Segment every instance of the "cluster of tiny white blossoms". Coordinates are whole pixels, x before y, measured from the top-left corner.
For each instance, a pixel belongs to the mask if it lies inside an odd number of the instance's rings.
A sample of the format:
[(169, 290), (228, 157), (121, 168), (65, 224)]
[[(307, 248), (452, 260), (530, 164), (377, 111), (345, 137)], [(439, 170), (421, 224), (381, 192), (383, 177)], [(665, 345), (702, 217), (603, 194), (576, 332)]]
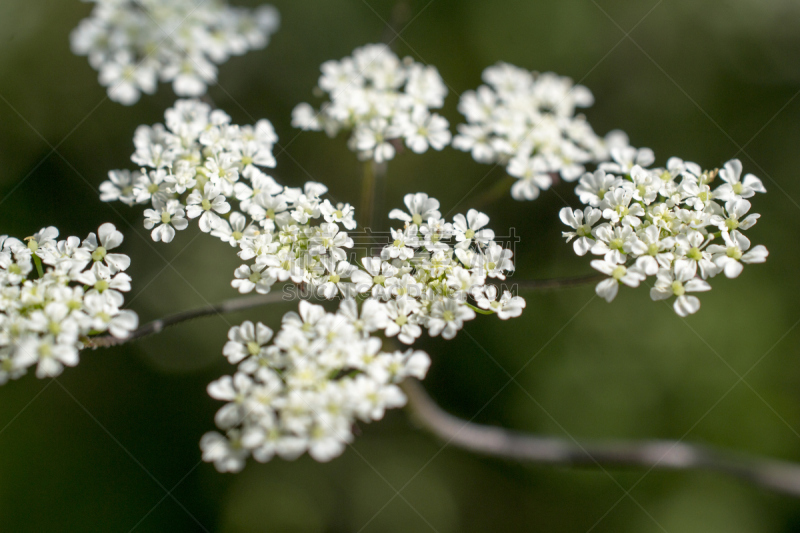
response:
[(393, 159), (403, 139), (408, 148), (417, 153), (424, 153), (430, 147), (440, 151), (450, 143), (452, 136), (446, 119), (430, 110), (443, 107), (447, 89), (435, 67), (418, 63), (409, 58), (401, 60), (384, 44), (373, 44), (356, 49), (351, 56), (338, 61), (327, 61), (321, 67), (322, 75), (319, 80), (317, 89), (320, 94), (327, 93), (330, 99), (316, 112), (309, 103), (298, 104), (293, 112), (292, 125), (303, 130), (324, 131), (333, 138), (340, 130), (353, 131), (349, 141), (349, 148), (356, 152), (361, 160), (373, 160), (379, 163)]
[(230, 56), (241, 55), (251, 50), (264, 48), (279, 25), (279, 14), (273, 6), (265, 5), (255, 10), (233, 7), (221, 0), (84, 0), (96, 4), (90, 17), (82, 21), (71, 35), (72, 50), (75, 54), (88, 56), (91, 66), (98, 71), (100, 84), (108, 87), (109, 98), (125, 105), (132, 105), (139, 100), (141, 93), (153, 94), (159, 81), (172, 82), (175, 93), (180, 96), (199, 96), (205, 93), (208, 85), (216, 82), (217, 70), (216, 64), (224, 63)]
[(476, 162), (504, 165), (508, 174), (518, 179), (512, 187), (512, 197), (517, 200), (534, 200), (554, 183), (554, 177), (559, 176), (566, 181), (575, 181), (585, 170), (585, 164), (607, 161), (610, 147), (627, 145), (627, 137), (620, 131), (611, 132), (604, 140), (598, 136), (583, 116), (575, 114), (577, 108), (586, 108), (593, 104), (593, 95), (586, 87), (573, 84), (571, 79), (551, 73), (533, 73), (506, 63), (500, 63), (484, 70), (482, 78), (488, 84), (462, 94), (458, 110), (467, 118), (467, 123), (457, 125), (458, 133), (453, 141), (453, 147), (471, 153)]
[(131, 279), (124, 271), (130, 264), (129, 256), (109, 252), (123, 243), (123, 235), (108, 222), (82, 241), (77, 236), (58, 241), (59, 231), (54, 227), (45, 228), (23, 241), (12, 237), (0, 236), (0, 385), (24, 375), (29, 367), (37, 365), (36, 374), (39, 378), (59, 376), (65, 366), (75, 366), (79, 360), (78, 353), (90, 336), (106, 332), (117, 338), (126, 338), (138, 325), (138, 317), (133, 311), (120, 309), (124, 302), (123, 292), (129, 291)]
[(229, 201), (236, 201), (242, 211), (259, 209), (265, 219), (270, 206), (260, 204), (261, 192), (273, 192), (280, 187), (257, 167), (275, 167), (275, 161), (272, 150), (277, 137), (270, 122), (262, 119), (254, 126), (232, 126), (230, 117), (221, 110), (211, 110), (210, 106), (197, 100), (179, 100), (165, 114), (166, 127), (160, 124), (138, 127), (133, 141), (136, 149), (131, 160), (142, 167), (138, 171), (118, 170), (109, 172), (109, 179), (100, 185), (101, 201), (120, 201), (128, 205), (149, 204), (151, 208), (145, 211), (145, 228), (151, 230), (153, 241), (172, 242), (177, 230), (187, 229), (190, 219), (196, 219), (202, 232), (212, 233), (236, 247), (245, 233), (256, 233), (255, 228), (250, 229), (248, 220), (240, 211), (232, 211)]
[(273, 331), (265, 325), (248, 321), (231, 329), (223, 353), (232, 364), (239, 364), (234, 376), (225, 376), (209, 385), (208, 392), (213, 398), (227, 402), (216, 414), (215, 423), (224, 434), (209, 431), (201, 440), (204, 461), (213, 462), (220, 472), (239, 472), (250, 455), (260, 462), (268, 461), (276, 455), (285, 459), (293, 459), (306, 452), (319, 461), (327, 461), (341, 454), (353, 438), (353, 427), (356, 421), (370, 422), (382, 419), (386, 409), (402, 407), (407, 399), (397, 384), (407, 377), (424, 378), (430, 365), (430, 358), (425, 352), (412, 350), (387, 353), (381, 351), (382, 341), (370, 334), (384, 327), (387, 317), (380, 303), (373, 299), (364, 300), (360, 314), (355, 299), (344, 299), (337, 313), (326, 313), (322, 307), (301, 300), (298, 313), (290, 312), (284, 316), (281, 329), (271, 343)]
[(408, 211), (392, 210), (388, 217), (405, 222), (404, 228), (391, 229), (391, 243), (383, 248), (379, 257), (362, 258), (363, 270), (354, 271), (351, 276), (355, 292), (362, 294), (368, 293), (374, 298), (384, 301), (389, 320), (384, 332), (387, 337), (395, 336), (403, 343), (412, 344), (421, 334), (424, 327), (432, 337), (441, 334), (444, 339), (452, 339), (465, 322), (474, 319), (476, 310), (505, 319), (519, 316), (525, 306), (525, 300), (506, 290), (501, 293), (495, 285), (487, 285), (487, 278), (505, 280), (507, 273), (513, 272), (512, 252), (494, 241), (495, 233), (486, 227), (490, 217), (473, 209), (469, 210), (466, 217), (461, 214), (455, 215), (452, 223), (445, 220), (439, 211), (439, 201), (423, 193), (405, 195), (404, 202)]
[[(700, 306), (699, 298), (688, 293), (710, 291), (709, 279), (720, 273), (733, 279), (742, 272), (743, 264), (763, 263), (769, 254), (763, 245), (753, 246), (743, 233), (757, 222), (760, 214), (750, 213), (751, 203), (746, 199), (766, 190), (761, 181), (751, 173), (742, 178), (742, 163), (736, 159), (727, 162), (721, 170), (704, 171), (697, 164), (674, 158), (668, 160), (666, 168), (648, 168), (655, 160), (651, 149), (612, 149), (612, 161), (601, 164), (599, 170), (582, 176), (575, 191), (586, 206), (584, 210), (561, 209), (560, 217), (572, 230), (563, 234), (581, 257), (588, 252), (604, 258), (591, 261), (592, 267), (610, 277), (599, 283), (595, 292), (610, 302), (616, 296), (620, 282), (634, 288), (649, 276), (657, 277), (649, 294), (654, 301), (675, 297), (674, 310), (681, 317), (697, 312)], [(713, 183), (718, 176), (723, 183), (712, 189)]]
[[(382, 419), (385, 409), (405, 405), (406, 398), (396, 385), (409, 375), (423, 379), (431, 360), (420, 351), (382, 353), (380, 335), (412, 345), (426, 327), (430, 335), (451, 339), (477, 311), (504, 319), (520, 316), (526, 301), (485, 282), (488, 278), (505, 279), (506, 274), (513, 271), (512, 252), (494, 241), (494, 233), (486, 227), (488, 216), (471, 209), (466, 216), (456, 215), (452, 223), (446, 222), (438, 211), (439, 202), (423, 193), (406, 195), (407, 212), (394, 209), (389, 216), (404, 221), (406, 227), (391, 231), (393, 242), (382, 249), (380, 256), (362, 258), (363, 270), (348, 262), (344, 249), (354, 242), (337, 229), (339, 220), (353, 228), (351, 208), (328, 215), (314, 192), (325, 191), (320, 184), (310, 183), (293, 209), (288, 207), (285, 190), (276, 194), (270, 221), (256, 237), (242, 236), (240, 257), (255, 258), (255, 264), (238, 269), (233, 284), (242, 292), (266, 292), (277, 279), (315, 288), (318, 296), (331, 298), (341, 294), (344, 298), (337, 313), (325, 313), (322, 307), (301, 300), (299, 312), (285, 315), (282, 328), (271, 346), (272, 331), (264, 325), (247, 322), (231, 329), (224, 353), (232, 364), (239, 364), (239, 371), (209, 385), (211, 397), (230, 402), (217, 413), (216, 423), (226, 434), (206, 433), (201, 442), (204, 460), (214, 462), (219, 471), (239, 471), (250, 455), (263, 462), (277, 455), (290, 460), (307, 451), (315, 460), (326, 461), (340, 454), (353, 437), (352, 427), (355, 420), (369, 421)], [(327, 221), (312, 227), (309, 222), (320, 217)], [(307, 223), (300, 223), (296, 213), (302, 213)]]
[(320, 198), (328, 189), (322, 184), (309, 182), (302, 188), (283, 187), (257, 167), (275, 167), (272, 150), (277, 138), (270, 122), (262, 119), (254, 126), (232, 126), (228, 115), (196, 100), (179, 100), (166, 114), (166, 126), (139, 126), (134, 141), (137, 149), (131, 160), (144, 167), (138, 171), (112, 171), (100, 188), (102, 201), (119, 200), (129, 205), (150, 204), (152, 208), (145, 210), (144, 224), (155, 241), (171, 242), (177, 231), (186, 229), (191, 219), (196, 219), (200, 229), (239, 249), (239, 258), (253, 263), (243, 265), (235, 271), (232, 286), (244, 294), (254, 291), (265, 295), (276, 281), (287, 281), (312, 287), (329, 299), (346, 287), (339, 280), (348, 277), (354, 268), (347, 263), (345, 249), (353, 246), (353, 241), (342, 228), (353, 229), (356, 225), (350, 204), (334, 204)]

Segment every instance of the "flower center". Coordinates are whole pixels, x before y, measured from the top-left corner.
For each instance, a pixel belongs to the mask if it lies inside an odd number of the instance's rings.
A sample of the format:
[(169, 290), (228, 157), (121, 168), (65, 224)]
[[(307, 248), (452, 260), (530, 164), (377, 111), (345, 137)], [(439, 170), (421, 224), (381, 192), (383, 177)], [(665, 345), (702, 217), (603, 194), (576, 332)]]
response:
[(163, 224), (169, 224), (171, 220), (171, 216), (168, 212), (164, 211), (163, 211), (161, 215), (161, 220)]
[(700, 261), (703, 257), (702, 252), (696, 247), (692, 247), (687, 254), (688, 255), (686, 256), (695, 261)]
[(653, 243), (655, 244), (650, 244), (648, 247), (648, 252), (647, 250), (648, 255), (654, 256), (658, 254), (659, 248), (658, 244)]
[(396, 320), (395, 318), (395, 323), (399, 326), (401, 327), (405, 325), (408, 321), (408, 320), (407, 316), (403, 315), (399, 315)]
[(253, 341), (251, 341), (247, 343), (247, 348), (248, 352), (252, 355), (257, 355), (260, 351), (260, 345)]
[(618, 266), (613, 270), (611, 274), (612, 278), (618, 281), (623, 277), (626, 275), (627, 269), (623, 266), (619, 265), (621, 266)]
[(443, 320), (447, 321), (448, 322), (452, 321), (455, 319), (455, 315), (452, 311), (448, 310), (444, 311), (442, 316)]
[(382, 285), (384, 284), (386, 280), (385, 276), (381, 275), (377, 275), (373, 277), (373, 283), (376, 285)]
[(743, 256), (742, 251), (735, 247), (729, 247), (727, 250), (727, 256), (734, 259), (738, 261)]
[(475, 231), (471, 229), (468, 229), (465, 233), (465, 238), (468, 240), (472, 239), (474, 237), (475, 233)]
[(677, 281), (672, 282), (671, 287), (672, 290), (675, 296), (681, 296), (685, 294), (685, 289), (682, 283), (681, 282), (676, 280)]
[(211, 208), (211, 202), (207, 199), (203, 199), (201, 202), (201, 204), (202, 208), (206, 211), (209, 211)]
[(329, 280), (332, 283), (338, 283), (340, 280), (341, 279), (339, 275), (334, 273), (330, 275)]
[(419, 214), (414, 214), (412, 217), (412, 223), (419, 226), (422, 222), (423, 221), (421, 215)]
[(249, 279), (252, 283), (256, 283), (260, 281), (261, 277), (260, 273), (256, 272), (253, 272), (249, 277)]
[(100, 280), (95, 283), (94, 287), (97, 291), (101, 293), (108, 289), (109, 285), (108, 281), (104, 280)]
[(586, 237), (591, 236), (591, 226), (585, 224), (580, 226), (579, 226), (576, 231), (577, 235), (580, 237)]
[(105, 257), (107, 254), (107, 250), (102, 246), (100, 246), (91, 254), (94, 261), (102, 261)]
[(726, 226), (730, 231), (737, 229), (739, 226), (739, 221), (733, 218), (730, 218), (726, 220)]
[(236, 241), (238, 241), (242, 239), (243, 235), (244, 234), (238, 231), (234, 231), (232, 234), (232, 238)]

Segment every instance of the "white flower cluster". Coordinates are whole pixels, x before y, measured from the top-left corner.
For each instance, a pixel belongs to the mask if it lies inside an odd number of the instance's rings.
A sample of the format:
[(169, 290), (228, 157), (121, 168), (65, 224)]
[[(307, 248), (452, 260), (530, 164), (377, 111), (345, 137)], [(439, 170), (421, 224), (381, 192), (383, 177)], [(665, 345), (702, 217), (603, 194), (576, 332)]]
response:
[[(405, 222), (404, 228), (391, 230), (392, 243), (383, 248), (380, 256), (361, 259), (364, 269), (353, 272), (351, 276), (356, 293), (370, 293), (372, 297), (385, 302), (385, 310), (389, 319), (383, 332), (389, 337), (396, 336), (402, 343), (411, 344), (421, 335), (423, 326), (432, 337), (441, 334), (444, 339), (452, 339), (465, 321), (474, 319), (476, 309), (485, 314), (496, 313), (502, 320), (519, 316), (525, 306), (525, 300), (506, 291), (499, 296), (497, 286), (485, 284), (488, 277), (505, 281), (506, 274), (513, 271), (512, 252), (494, 241), (495, 233), (486, 227), (490, 217), (471, 208), (466, 216), (459, 214), (455, 215), (452, 223), (444, 221), (439, 210), (439, 202), (424, 193), (407, 194), (404, 199), (408, 212), (395, 209), (390, 212), (389, 217)], [(468, 303), (471, 297), (478, 307)]]
[[(589, 206), (582, 210), (562, 209), (559, 216), (572, 230), (563, 234), (581, 257), (588, 252), (603, 257), (592, 261), (591, 266), (610, 277), (597, 286), (596, 293), (610, 302), (616, 295), (620, 283), (635, 288), (650, 275), (657, 278), (650, 292), (652, 300), (662, 300), (675, 296), (674, 309), (680, 317), (697, 312), (700, 306), (699, 298), (688, 293), (711, 290), (707, 280), (722, 272), (729, 278), (738, 277), (745, 264), (764, 262), (769, 254), (763, 245), (753, 246), (743, 233), (757, 222), (759, 214), (749, 212), (752, 204), (746, 199), (766, 190), (761, 181), (750, 173), (742, 178), (742, 166), (739, 160), (728, 161), (721, 170), (704, 171), (696, 164), (676, 158), (669, 159), (666, 168), (646, 168), (655, 160), (651, 150), (627, 148), (612, 150), (613, 161), (602, 164), (596, 172), (584, 174), (576, 190), (582, 203)], [(718, 176), (723, 183), (712, 190), (712, 184)]]
[(277, 138), (270, 122), (262, 119), (254, 126), (232, 126), (228, 115), (196, 100), (179, 100), (166, 114), (166, 125), (140, 126), (135, 136), (136, 151), (131, 160), (144, 167), (139, 171), (111, 171), (108, 180), (100, 185), (101, 201), (119, 200), (129, 205), (150, 203), (152, 208), (145, 210), (145, 226), (155, 241), (171, 242), (177, 230), (187, 229), (190, 219), (197, 219), (200, 229), (239, 249), (238, 256), (245, 261), (255, 260), (252, 265), (243, 265), (235, 271), (232, 286), (244, 294), (250, 292), (267, 293), (276, 280), (308, 285), (329, 299), (347, 289), (342, 280), (348, 278), (355, 268), (347, 263), (345, 249), (353, 247), (353, 240), (340, 228), (355, 229), (354, 210), (349, 204), (334, 204), (319, 197), (328, 191), (323, 184), (308, 182), (302, 189), (281, 186), (257, 167), (275, 167), (272, 150)]
[(171, 242), (177, 231), (188, 228), (188, 219), (197, 219), (202, 232), (212, 233), (236, 247), (245, 234), (254, 237), (258, 232), (241, 212), (233, 211), (229, 202), (235, 199), (243, 212), (257, 211), (263, 226), (271, 225), (272, 206), (260, 201), (281, 188), (257, 167), (275, 167), (272, 150), (277, 137), (270, 122), (262, 119), (254, 126), (232, 126), (230, 117), (221, 110), (212, 110), (207, 104), (194, 100), (180, 100), (165, 113), (166, 125), (140, 126), (136, 131), (134, 141), (136, 149), (131, 161), (143, 167), (137, 171), (118, 170), (109, 173), (109, 179), (100, 185), (101, 201), (119, 201), (131, 206), (137, 204), (150, 204), (151, 208), (145, 211), (145, 228), (150, 229), (154, 241)]
[(338, 61), (327, 61), (321, 67), (322, 74), (318, 83), (319, 92), (328, 94), (330, 101), (323, 103), (319, 111), (314, 110), (310, 104), (300, 103), (293, 111), (292, 125), (303, 130), (325, 131), (332, 137), (342, 130), (353, 130), (348, 145), (363, 160), (373, 160), (379, 163), (393, 159), (402, 139), (413, 152), (424, 153), (431, 147), (440, 151), (451, 142), (448, 120), (430, 110), (442, 107), (448, 91), (435, 67), (414, 62), (411, 58), (399, 59), (385, 44), (373, 44), (356, 49), (352, 56)]
[(85, 0), (96, 4), (90, 17), (82, 21), (71, 35), (72, 50), (75, 54), (88, 56), (91, 66), (98, 71), (100, 84), (107, 86), (110, 99), (130, 106), (139, 100), (141, 93), (151, 94), (155, 92), (159, 80), (172, 82), (175, 93), (180, 96), (199, 96), (205, 93), (208, 85), (216, 82), (217, 70), (215, 64), (225, 63), (230, 56), (243, 54), (250, 50), (264, 48), (279, 25), (279, 14), (273, 6), (264, 5), (253, 11), (229, 6), (225, 1), (213, 0), (199, 2), (192, 0)]
[[(285, 315), (282, 328), (271, 345), (272, 331), (264, 325), (247, 322), (231, 329), (224, 353), (232, 364), (239, 364), (239, 371), (209, 385), (211, 397), (229, 402), (216, 415), (217, 426), (226, 433), (208, 432), (201, 441), (205, 461), (214, 462), (219, 471), (240, 471), (249, 455), (263, 462), (277, 455), (290, 460), (307, 451), (319, 462), (338, 456), (353, 438), (352, 427), (355, 420), (369, 421), (382, 419), (385, 409), (404, 405), (405, 397), (396, 385), (408, 375), (423, 379), (431, 360), (420, 351), (381, 353), (380, 333), (411, 345), (426, 327), (430, 335), (452, 339), (467, 320), (475, 318), (475, 312), (498, 315), (502, 319), (519, 316), (526, 304), (523, 299), (486, 283), (487, 278), (505, 279), (506, 273), (513, 271), (512, 252), (496, 243), (486, 215), (471, 209), (466, 216), (456, 215), (452, 223), (444, 222), (438, 210), (439, 202), (423, 193), (406, 195), (407, 212), (395, 210), (389, 216), (405, 221), (405, 228), (390, 231), (394, 240), (376, 257), (362, 258), (363, 270), (348, 262), (344, 248), (352, 247), (353, 241), (337, 226), (354, 227), (351, 208), (318, 201), (325, 187), (310, 182), (302, 192), (261, 193), (260, 210), (271, 212), (260, 220), (261, 231), (249, 236), (245, 230), (239, 238), (240, 258), (255, 259), (255, 264), (238, 268), (233, 285), (242, 292), (268, 292), (277, 279), (313, 288), (321, 297), (345, 296), (336, 314), (325, 313), (322, 307), (302, 300), (298, 312)], [(326, 220), (317, 226), (310, 225), (314, 219)], [(357, 301), (366, 297), (359, 311)]]
[(336, 313), (326, 313), (322, 307), (301, 300), (298, 313), (290, 312), (284, 316), (282, 327), (271, 344), (272, 330), (260, 323), (246, 322), (231, 329), (224, 353), (232, 364), (239, 364), (235, 376), (225, 376), (209, 385), (208, 392), (213, 398), (227, 402), (216, 414), (215, 423), (225, 434), (210, 431), (201, 440), (204, 461), (213, 462), (220, 472), (236, 472), (242, 469), (247, 458), (252, 455), (257, 461), (266, 462), (276, 455), (285, 459), (293, 459), (307, 451), (317, 461), (327, 461), (341, 454), (353, 438), (353, 426), (356, 421), (370, 422), (382, 419), (386, 409), (402, 407), (407, 399), (397, 384), (410, 375), (423, 380), (430, 364), (429, 356), (421, 351), (385, 353), (381, 351), (382, 341), (370, 334), (379, 329), (385, 318), (377, 301), (370, 299), (363, 302), (360, 315), (355, 299), (345, 299)]
[(627, 145), (627, 137), (621, 132), (612, 132), (605, 139), (598, 137), (583, 115), (575, 115), (576, 108), (590, 107), (595, 100), (587, 87), (573, 84), (571, 79), (551, 73), (533, 73), (506, 63), (500, 63), (484, 70), (482, 78), (486, 84), (473, 91), (466, 91), (461, 98), (458, 110), (467, 118), (467, 123), (458, 125), (458, 134), (453, 141), (453, 147), (470, 153), (477, 162), (504, 165), (508, 174), (518, 179), (512, 187), (512, 197), (517, 200), (534, 200), (552, 185), (554, 177), (558, 175), (566, 181), (574, 181), (586, 170), (584, 165), (607, 160), (610, 147)]
[(260, 184), (261, 191), (252, 196), (248, 191), (248, 218), (236, 213), (230, 216), (230, 227), (221, 224), (212, 233), (240, 248), (238, 256), (244, 260), (254, 260), (253, 264), (239, 266), (231, 285), (243, 294), (253, 291), (263, 294), (267, 293), (276, 281), (288, 281), (304, 286), (329, 299), (340, 293), (347, 297), (349, 284), (344, 281), (356, 270), (347, 260), (346, 250), (353, 247), (354, 242), (340, 226), (350, 229), (355, 228), (354, 209), (348, 204), (334, 204), (319, 197), (328, 191), (324, 185), (313, 182), (306, 183), (303, 189), (282, 187), (270, 181), (270, 188)]
[(124, 302), (123, 292), (129, 291), (131, 278), (123, 272), (131, 263), (127, 255), (109, 252), (123, 243), (123, 235), (108, 222), (82, 241), (77, 236), (57, 241), (59, 231), (54, 227), (45, 228), (23, 242), (13, 237), (0, 236), (0, 384), (23, 376), (29, 367), (37, 365), (36, 375), (41, 378), (58, 376), (65, 366), (75, 366), (79, 359), (78, 353), (88, 336), (108, 332), (115, 337), (124, 338), (138, 326), (138, 317), (133, 311), (120, 309)]

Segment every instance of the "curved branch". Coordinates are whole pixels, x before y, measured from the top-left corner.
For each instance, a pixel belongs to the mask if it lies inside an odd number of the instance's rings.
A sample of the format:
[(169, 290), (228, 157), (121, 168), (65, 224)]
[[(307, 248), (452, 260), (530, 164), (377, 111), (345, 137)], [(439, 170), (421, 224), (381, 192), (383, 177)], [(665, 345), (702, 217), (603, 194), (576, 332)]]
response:
[[(290, 301), (296, 298), (287, 296), (285, 292), (276, 290), (265, 295), (254, 296), (231, 299), (217, 304), (208, 305), (197, 309), (181, 312), (146, 324), (137, 329), (127, 338), (118, 338), (108, 335), (84, 339), (85, 347), (90, 348), (112, 347), (128, 343), (150, 335), (159, 333), (165, 328), (198, 318), (213, 315), (221, 315), (245, 310), (281, 301)], [(541, 280), (526, 280), (514, 283), (519, 290), (541, 290), (572, 287), (594, 282), (604, 278), (603, 274), (579, 277)]]
[(570, 440), (519, 433), (498, 427), (475, 424), (447, 413), (433, 401), (418, 381), (409, 379), (401, 385), (408, 397), (408, 405), (415, 420), (422, 426), (447, 443), (478, 454), (512, 460), (558, 466), (617, 467), (684, 471), (703, 470), (726, 474), (779, 493), (800, 497), (800, 464), (764, 458), (693, 444), (667, 440), (639, 441), (623, 441), (589, 444), (581, 444)]
[(289, 301), (283, 291), (274, 291), (265, 295), (237, 298), (191, 310), (178, 313), (143, 325), (126, 338), (118, 338), (108, 335), (86, 339), (85, 343), (87, 348), (111, 347), (128, 343), (153, 334), (159, 333), (168, 327), (187, 321), (211, 315), (221, 315), (254, 308), (284, 300)]

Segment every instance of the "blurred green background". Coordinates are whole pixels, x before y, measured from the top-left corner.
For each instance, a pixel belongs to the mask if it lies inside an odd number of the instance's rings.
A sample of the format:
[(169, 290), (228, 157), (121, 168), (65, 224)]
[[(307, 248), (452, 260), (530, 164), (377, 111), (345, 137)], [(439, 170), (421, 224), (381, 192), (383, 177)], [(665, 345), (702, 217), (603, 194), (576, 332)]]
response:
[[(425, 339), (419, 344), (433, 356), (427, 389), (451, 413), (485, 423), (574, 439), (681, 438), (800, 462), (800, 367), (797, 363), (800, 316), (797, 231), (800, 97), (800, 4), (795, 0), (643, 1), (599, 0), (411, 0), (412, 21), (396, 44), (400, 53), (437, 66), (452, 90), (443, 113), (457, 124), (457, 93), (478, 86), (482, 69), (499, 60), (540, 71), (551, 70), (581, 81), (595, 93), (597, 104), (586, 113), (597, 132), (625, 129), (634, 145), (653, 147), (661, 165), (673, 154), (712, 168), (735, 156), (764, 181), (769, 193), (754, 199), (754, 210), (764, 216), (747, 235), (770, 248), (768, 264), (748, 267), (737, 281), (716, 278), (699, 314), (683, 322), (666, 305), (651, 302), (645, 289), (624, 289), (612, 306), (594, 297), (592, 287), (526, 295), (529, 307), (517, 321), (475, 320), (457, 340)], [(128, 347), (83, 353), (81, 364), (52, 383), (29, 376), (0, 388), (0, 531), (6, 532), (284, 532), (407, 531), (800, 532), (800, 502), (714, 474), (555, 469), (482, 458), (442, 444), (415, 427), (403, 411), (391, 412), (382, 423), (367, 426), (343, 456), (325, 465), (305, 457), (293, 463), (251, 464), (239, 475), (222, 475), (200, 460), (199, 437), (211, 428), (218, 404), (205, 393), (207, 383), (232, 369), (220, 354), (229, 324), (252, 318), (276, 326), (289, 303), (246, 313), (188, 323)], [(134, 127), (158, 122), (175, 98), (168, 85), (130, 109), (108, 101), (86, 59), (69, 53), (68, 34), (92, 7), (77, 0), (1, 0), (0, 13), (0, 232), (23, 237), (46, 225), (57, 225), (64, 235), (84, 235), (111, 220), (126, 233), (125, 251), (133, 257), (131, 304), (143, 321), (235, 296), (228, 281), (239, 262), (228, 246), (190, 231), (179, 233), (173, 245), (151, 247), (138, 209), (100, 203), (95, 190), (110, 169), (129, 168)], [(288, 150), (278, 157), (277, 177), (293, 186), (312, 179), (326, 183), (336, 198), (358, 204), (360, 167), (341, 136), (333, 141), (318, 132), (299, 135), (289, 126), (291, 109), (299, 101), (311, 101), (320, 63), (381, 39), (394, 2), (387, 0), (275, 0), (284, 20), (268, 49), (228, 61), (210, 95), (240, 124), (269, 117)], [(569, 184), (532, 203), (519, 203), (507, 198), (488, 207), (494, 229), (514, 227), (522, 240), (517, 249), (518, 279), (578, 275), (591, 269), (560, 237), (559, 196), (578, 204)], [(405, 192), (425, 191), (440, 199), (444, 208), (466, 211), (472, 197), (504, 175), (476, 163), (466, 154), (450, 149), (421, 156), (404, 154), (390, 165), (385, 208), (399, 206)]]

